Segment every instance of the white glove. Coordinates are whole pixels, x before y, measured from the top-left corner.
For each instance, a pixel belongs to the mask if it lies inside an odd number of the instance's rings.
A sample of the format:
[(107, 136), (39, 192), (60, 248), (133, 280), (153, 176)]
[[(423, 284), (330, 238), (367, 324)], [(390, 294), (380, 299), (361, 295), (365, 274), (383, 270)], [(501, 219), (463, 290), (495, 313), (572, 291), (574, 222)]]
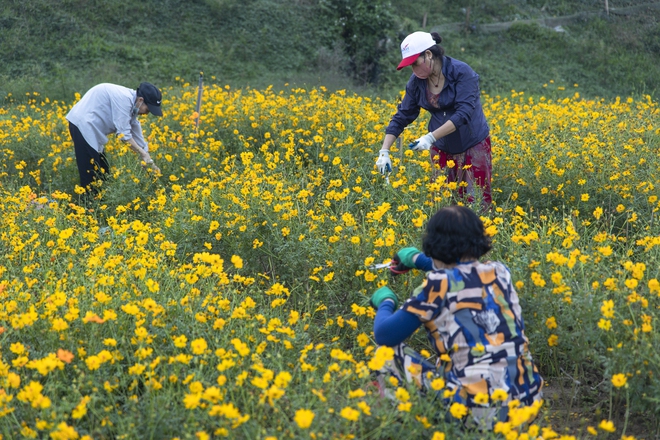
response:
[(376, 163), (376, 166), (379, 172), (382, 174), (388, 173), (392, 171), (392, 166), (391, 161), (388, 150), (383, 149), (379, 151), (379, 156)]
[(429, 150), (433, 144), (436, 140), (432, 133), (430, 132), (425, 135), (410, 144), (409, 148), (415, 151)]

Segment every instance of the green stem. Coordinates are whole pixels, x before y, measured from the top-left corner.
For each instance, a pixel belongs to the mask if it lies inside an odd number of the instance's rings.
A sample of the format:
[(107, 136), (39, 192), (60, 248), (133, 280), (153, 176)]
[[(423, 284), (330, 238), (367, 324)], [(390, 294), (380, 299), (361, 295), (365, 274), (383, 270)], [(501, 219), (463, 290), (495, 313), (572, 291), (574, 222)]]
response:
[(608, 420), (612, 420), (612, 409), (613, 393), (613, 389), (611, 385), (610, 390), (610, 394), (609, 409), (609, 413)]
[(623, 429), (622, 433), (622, 437), (625, 436), (626, 431), (629, 418), (629, 412), (630, 414), (629, 405), (629, 388), (627, 384), (626, 386), (626, 403), (625, 420)]

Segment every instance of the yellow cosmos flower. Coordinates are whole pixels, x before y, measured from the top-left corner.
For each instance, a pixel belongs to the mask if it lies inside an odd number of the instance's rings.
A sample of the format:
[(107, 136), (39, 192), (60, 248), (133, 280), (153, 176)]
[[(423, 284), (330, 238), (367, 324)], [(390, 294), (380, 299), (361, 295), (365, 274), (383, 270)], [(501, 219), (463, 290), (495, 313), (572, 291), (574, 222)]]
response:
[(240, 256), (234, 255), (231, 258), (231, 263), (238, 269), (242, 268), (243, 266), (243, 260)]
[(612, 421), (606, 420), (602, 420), (599, 424), (599, 428), (604, 431), (612, 433), (613, 431), (614, 433), (616, 429)]
[(480, 405), (487, 405), (489, 402), (489, 395), (486, 393), (477, 393), (474, 398), (474, 402)]
[(495, 389), (491, 395), (492, 400), (497, 401), (506, 401), (508, 397), (508, 393), (504, 390), (502, 389)]
[(618, 388), (622, 387), (626, 385), (627, 379), (625, 375), (623, 374), (615, 374), (614, 376), (613, 374), (611, 381), (613, 385), (614, 386)]
[(409, 401), (410, 397), (410, 395), (406, 389), (402, 388), (398, 388), (395, 393), (395, 397), (401, 402), (405, 402)]
[(306, 429), (310, 427), (314, 419), (315, 415), (311, 410), (304, 409), (300, 409), (295, 412), (294, 420), (298, 426), (298, 427), (302, 429)]
[(194, 339), (191, 343), (191, 349), (194, 355), (200, 355), (202, 354), (207, 350), (208, 346), (206, 341), (202, 338)]
[(438, 391), (444, 388), (445, 387), (445, 383), (444, 379), (440, 378), (437, 378), (433, 380), (430, 385), (431, 387), (434, 391)]
[(345, 407), (340, 411), (340, 416), (347, 420), (352, 421), (354, 422), (358, 420), (361, 412), (350, 407)]
[(461, 419), (466, 416), (468, 412), (468, 408), (464, 405), (460, 403), (456, 402), (454, 402), (450, 407), (449, 411), (452, 416), (453, 417), (457, 419)]

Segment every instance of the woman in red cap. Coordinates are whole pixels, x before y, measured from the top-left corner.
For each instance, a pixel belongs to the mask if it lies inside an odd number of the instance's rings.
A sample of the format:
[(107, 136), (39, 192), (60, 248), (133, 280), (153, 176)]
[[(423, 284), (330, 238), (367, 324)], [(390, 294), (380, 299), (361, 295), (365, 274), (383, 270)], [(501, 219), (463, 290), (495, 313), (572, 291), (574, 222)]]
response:
[[(491, 191), (490, 187), (492, 168), (489, 127), (485, 118), (480, 100), (479, 77), (466, 63), (446, 56), (440, 43), (442, 39), (437, 33), (415, 32), (406, 37), (401, 45), (402, 60), (396, 70), (411, 66), (413, 72), (407, 84), (405, 96), (386, 129), (386, 134), (376, 164), (381, 173), (391, 172), (390, 147), (405, 128), (417, 118), (422, 107), (431, 114), (428, 133), (409, 145), (415, 151), (430, 150), (433, 162), (441, 169), (446, 171), (447, 181), (459, 183), (459, 193), (468, 203), (474, 202), (477, 188), (481, 188), (483, 206), (487, 209), (491, 203)], [(447, 167), (448, 161), (453, 161), (453, 166)]]

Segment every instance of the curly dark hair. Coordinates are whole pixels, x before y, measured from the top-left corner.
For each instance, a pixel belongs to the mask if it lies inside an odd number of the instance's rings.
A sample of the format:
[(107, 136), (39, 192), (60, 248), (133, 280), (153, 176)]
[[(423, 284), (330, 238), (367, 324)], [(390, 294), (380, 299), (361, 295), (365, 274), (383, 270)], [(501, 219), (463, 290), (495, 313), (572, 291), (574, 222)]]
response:
[(432, 216), (427, 225), (425, 234), (423, 238), (423, 252), (428, 256), (441, 261), (446, 264), (456, 264), (463, 258), (477, 259), (484, 255), (491, 250), (491, 240), (485, 233), (483, 222), (471, 209), (463, 206), (449, 206), (441, 209)]

